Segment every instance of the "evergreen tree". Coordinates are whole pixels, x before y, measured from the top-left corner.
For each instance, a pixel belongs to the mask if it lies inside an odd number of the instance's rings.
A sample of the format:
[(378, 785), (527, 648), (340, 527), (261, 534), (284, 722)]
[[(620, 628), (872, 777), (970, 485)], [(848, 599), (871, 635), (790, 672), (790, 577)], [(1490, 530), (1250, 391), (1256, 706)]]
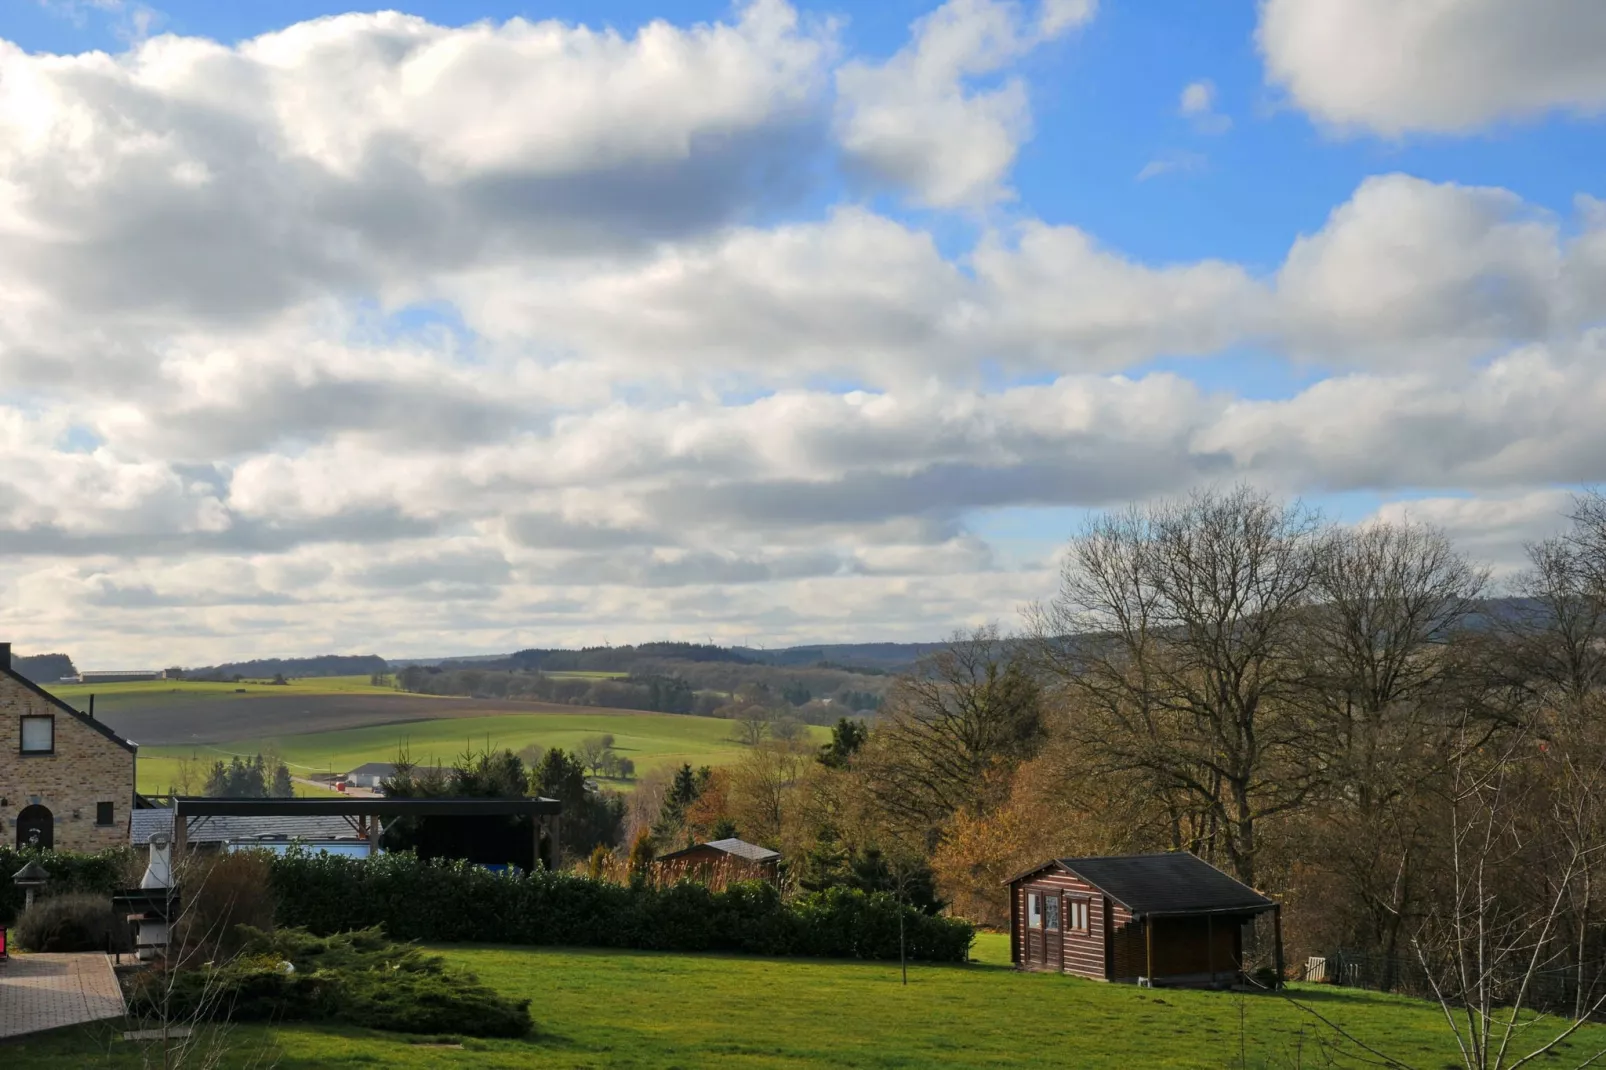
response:
[(294, 789), (290, 772), (286, 764), (282, 761), (277, 763), (273, 774), (272, 797), (288, 798), (294, 796)]

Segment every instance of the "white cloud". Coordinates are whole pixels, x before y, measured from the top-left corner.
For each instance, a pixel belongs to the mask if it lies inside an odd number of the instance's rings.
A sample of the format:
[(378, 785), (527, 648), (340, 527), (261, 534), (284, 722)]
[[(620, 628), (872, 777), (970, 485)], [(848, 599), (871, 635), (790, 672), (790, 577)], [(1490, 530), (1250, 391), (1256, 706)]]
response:
[(1031, 130), (1030, 110), (1024, 82), (1011, 76), (992, 88), (978, 88), (973, 81), (999, 72), (1031, 49), (1092, 19), (1097, 5), (1089, 0), (1051, 0), (1041, 8), (1036, 26), (1024, 26), (1020, 7), (1005, 0), (950, 0), (911, 26), (911, 43), (883, 64), (852, 61), (837, 70), (838, 134), (850, 165), (874, 181), (907, 190), (917, 202), (933, 207), (974, 207), (1009, 197), (1007, 178), (1018, 149)]
[(1342, 128), (1361, 128), (1392, 137), (1414, 132), (1465, 133), (1502, 119), (1520, 119), (1559, 109), (1594, 116), (1606, 107), (1606, 6), (1594, 0), (1261, 0), (1257, 38), (1271, 82), (1285, 88), (1293, 102), (1320, 121)]
[[(839, 65), (832, 31), (767, 0), (716, 26), (651, 25), (629, 36), (543, 21), (444, 28), (396, 14), (332, 17), (231, 46), (170, 35), (113, 56), (4, 55), (0, 123), (0, 632), (31, 648), (162, 663), (334, 648), (420, 654), (602, 639), (932, 638), (956, 624), (1004, 618), (1054, 581), (977, 522), (991, 512), (1093, 508), (1243, 477), (1286, 492), (1365, 491), (1424, 504), (1459, 531), (1490, 525), (1479, 551), (1501, 560), (1542, 520), (1548, 486), (1605, 479), (1599, 413), (1606, 404), (1606, 208), (1586, 195), (1563, 218), (1505, 191), (1387, 174), (1368, 180), (1271, 268), (1208, 258), (1166, 263), (1129, 255), (1086, 227), (997, 212), (921, 224), (849, 204), (814, 208), (832, 177), (831, 121), (851, 143), (857, 107), (908, 106), (909, 169), (877, 173), (924, 203), (970, 209), (1005, 193), (1025, 109), (994, 111), (1025, 51), (1091, 18), (1093, 4), (951, 3), (917, 26), (911, 46), (885, 65)], [(1203, 383), (1249, 346), (1334, 370), (1291, 397), (1253, 401), (1146, 368), (1204, 361)], [(862, 78), (839, 116), (829, 95), (836, 71)], [(870, 136), (854, 159), (868, 165), (893, 143)], [(1213, 94), (1198, 90), (1189, 118), (1215, 114)]]
[(1216, 110), (1217, 90), (1213, 82), (1207, 79), (1193, 82), (1184, 87), (1179, 97), (1179, 114), (1191, 120), (1196, 130), (1202, 133), (1217, 134), (1226, 132), (1232, 125), (1232, 119)]
[(1167, 174), (1196, 172), (1203, 169), (1207, 164), (1207, 158), (1202, 154), (1190, 152), (1174, 152), (1152, 159), (1141, 168), (1135, 177), (1135, 181), (1144, 182)]
[(1436, 364), (1484, 355), (1514, 341), (1544, 338), (1585, 310), (1573, 308), (1564, 275), (1564, 255), (1556, 222), (1503, 189), (1432, 183), (1398, 173), (1367, 179), (1349, 201), (1335, 209), (1320, 232), (1296, 240), (1276, 280), (1286, 333), (1297, 351), (1336, 362)]

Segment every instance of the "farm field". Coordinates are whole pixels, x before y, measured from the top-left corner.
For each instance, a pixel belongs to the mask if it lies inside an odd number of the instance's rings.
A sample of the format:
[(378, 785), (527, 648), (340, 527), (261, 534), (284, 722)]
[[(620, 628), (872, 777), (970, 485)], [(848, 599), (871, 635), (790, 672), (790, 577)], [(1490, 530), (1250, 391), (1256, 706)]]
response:
[[(502, 992), (531, 999), (538, 1034), (526, 1041), (465, 1040), (460, 1051), (366, 1030), (307, 1026), (241, 1027), (232, 1033), (233, 1066), (328, 1067), (644, 1067), (785, 1068), (834, 1066), (874, 1068), (1018, 1066), (1040, 1061), (1045, 1051), (1076, 1068), (1354, 1067), (1366, 1064), (1323, 1046), (1324, 1026), (1279, 996), (1141, 989), (1042, 974), (1018, 974), (997, 960), (1007, 954), (1007, 937), (987, 936), (978, 948), (980, 963), (963, 966), (912, 966), (904, 988), (896, 964), (589, 950), (441, 947), (447, 956)], [(1456, 1065), (1454, 1044), (1437, 1009), (1423, 1002), (1356, 991), (1298, 986), (1292, 994), (1405, 1065), (1435, 1068)], [(68, 1065), (139, 1066), (135, 1045), (112, 1040), (112, 1022), (0, 1044), (0, 1063), (17, 1070)], [(1606, 1045), (1606, 1027), (1580, 1034), (1587, 1045)], [(1548, 1059), (1546, 1065), (1577, 1065), (1583, 1044), (1573, 1045), (1570, 1060)]]
[[(142, 746), (139, 761), (140, 791), (166, 792), (184, 760), (208, 764), (220, 757), (274, 750), (298, 776), (347, 771), (368, 761), (392, 761), (404, 745), (418, 764), (449, 764), (467, 749), (521, 749), (532, 744), (573, 750), (584, 736), (613, 734), (617, 753), (634, 761), (639, 775), (663, 766), (717, 764), (735, 759), (744, 748), (733, 739), (734, 723), (718, 718), (575, 707), (510, 704), (530, 712), (516, 714), (499, 712), (467, 717), (454, 710), (454, 716), (341, 730), (264, 736), (202, 746)], [(810, 728), (811, 739), (822, 743), (830, 737), (826, 728)]]

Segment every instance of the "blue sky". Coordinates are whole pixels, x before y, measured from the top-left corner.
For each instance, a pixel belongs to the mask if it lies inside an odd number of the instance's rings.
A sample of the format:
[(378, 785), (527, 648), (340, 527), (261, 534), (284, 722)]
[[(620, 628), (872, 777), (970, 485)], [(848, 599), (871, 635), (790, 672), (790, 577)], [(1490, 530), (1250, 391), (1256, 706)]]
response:
[[(1555, 530), (1572, 490), (1601, 480), (1606, 448), (1593, 415), (1606, 395), (1606, 72), (1606, 10), (1591, 0), (1449, 0), (1432, 6), (1376, 0), (965, 0), (877, 3), (411, 3), (400, 20), (337, 4), (19, 0), (0, 11), (0, 157), (0, 297), (13, 311), (0, 319), (0, 453), (16, 476), (0, 483), (0, 583), (19, 642), (179, 660), (359, 647), (395, 653), (630, 638), (765, 634), (765, 642), (929, 637), (1051, 594), (1055, 550), (1096, 510), (1237, 479), (1313, 502), (1344, 522), (1408, 515), (1436, 523), (1502, 572), (1520, 565), (1523, 542)], [(172, 609), (144, 639), (118, 638), (134, 595)], [(81, 609), (39, 617), (33, 601), (65, 588)], [(602, 47), (580, 27), (618, 32)]]

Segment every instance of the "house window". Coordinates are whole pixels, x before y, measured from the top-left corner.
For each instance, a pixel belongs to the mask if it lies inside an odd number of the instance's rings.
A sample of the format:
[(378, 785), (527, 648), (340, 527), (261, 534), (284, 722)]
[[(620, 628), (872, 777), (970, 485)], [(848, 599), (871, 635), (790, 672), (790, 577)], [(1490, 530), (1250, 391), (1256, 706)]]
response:
[(1027, 897), (1028, 913), (1028, 927), (1034, 929), (1040, 928), (1041, 922), (1042, 896), (1038, 893), (1028, 893)]
[(109, 802), (97, 802), (96, 807), (96, 824), (100, 826), (111, 826), (114, 822), (114, 803)]
[(26, 754), (52, 754), (54, 750), (54, 718), (50, 716), (24, 716), (21, 720), (21, 753)]
[(1089, 903), (1085, 900), (1072, 900), (1067, 903), (1068, 926), (1072, 931), (1086, 933), (1089, 929)]
[(1058, 931), (1060, 927), (1060, 909), (1061, 901), (1059, 896), (1051, 895), (1046, 898), (1045, 905), (1045, 928), (1050, 931)]

